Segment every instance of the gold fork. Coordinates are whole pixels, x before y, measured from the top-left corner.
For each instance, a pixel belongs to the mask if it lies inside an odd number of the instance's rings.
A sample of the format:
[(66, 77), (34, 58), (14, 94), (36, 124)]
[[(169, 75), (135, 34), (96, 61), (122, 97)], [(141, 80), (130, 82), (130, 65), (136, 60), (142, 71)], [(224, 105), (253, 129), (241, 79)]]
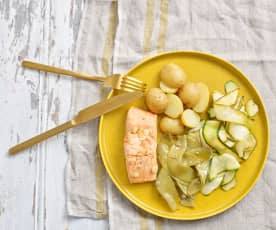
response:
[(89, 74), (81, 73), (73, 71), (55, 67), (38, 63), (33, 62), (24, 60), (22, 63), (22, 66), (25, 67), (32, 69), (59, 74), (70, 76), (87, 80), (94, 80), (102, 82), (105, 87), (110, 87), (114, 89), (130, 92), (136, 91), (145, 92), (146, 88), (146, 84), (138, 79), (120, 74), (114, 74), (106, 77), (94, 76)]

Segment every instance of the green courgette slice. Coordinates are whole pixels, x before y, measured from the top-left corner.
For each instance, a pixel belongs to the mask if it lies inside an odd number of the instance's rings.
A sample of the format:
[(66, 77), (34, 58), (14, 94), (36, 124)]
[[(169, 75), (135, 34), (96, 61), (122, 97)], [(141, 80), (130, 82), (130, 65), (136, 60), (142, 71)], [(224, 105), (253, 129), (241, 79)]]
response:
[(214, 109), (216, 117), (218, 120), (223, 121), (235, 123), (245, 125), (246, 127), (250, 127), (253, 121), (246, 116), (246, 114), (240, 111), (236, 110), (230, 106), (215, 104), (214, 105)]
[(239, 89), (239, 86), (232, 80), (230, 80), (226, 82), (224, 86), (226, 94), (227, 93), (229, 93), (237, 89)]
[(219, 187), (223, 179), (223, 176), (218, 176), (220, 177), (216, 177), (214, 180), (210, 181), (203, 185), (202, 190), (201, 188), (201, 193), (204, 195), (208, 195), (212, 192)]
[(230, 92), (215, 101), (215, 104), (225, 105), (229, 106), (233, 105), (237, 102), (239, 91), (239, 89), (237, 89), (235, 90)]

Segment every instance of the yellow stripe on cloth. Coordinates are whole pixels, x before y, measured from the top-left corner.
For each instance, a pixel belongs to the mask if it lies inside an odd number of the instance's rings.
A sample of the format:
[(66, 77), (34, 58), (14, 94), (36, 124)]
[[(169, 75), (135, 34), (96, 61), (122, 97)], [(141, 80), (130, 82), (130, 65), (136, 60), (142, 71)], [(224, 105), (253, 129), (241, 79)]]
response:
[[(106, 38), (104, 45), (102, 60), (101, 64), (103, 73), (106, 75), (111, 74), (109, 73), (110, 65), (110, 61), (112, 57), (113, 53), (114, 45), (114, 41), (116, 30), (117, 25), (118, 23), (117, 6), (117, 2), (112, 2), (110, 7), (109, 14), (108, 27), (107, 31)], [(96, 150), (95, 165), (95, 169), (96, 191), (96, 209), (98, 217), (100, 218), (104, 210), (104, 206), (105, 186), (105, 172), (103, 164), (101, 158), (99, 147), (98, 146)], [(103, 87), (101, 89), (101, 99), (105, 98), (107, 94), (107, 93)]]
[(158, 230), (162, 230), (163, 229), (162, 225), (163, 223), (163, 219), (162, 219), (159, 217), (154, 217), (154, 226), (155, 228), (153, 229)]
[(144, 38), (143, 55), (146, 56), (151, 50), (151, 41), (153, 29), (154, 19), (154, 15), (155, 1), (153, 0), (147, 0), (146, 18), (145, 21)]
[(105, 75), (108, 75), (110, 70), (109, 69), (110, 66), (109, 66), (111, 58), (112, 58), (114, 46), (114, 41), (116, 30), (116, 29), (118, 22), (118, 16), (117, 11), (118, 5), (117, 1), (115, 1), (111, 3), (109, 16), (109, 20), (108, 31), (107, 31), (105, 43), (103, 52), (102, 63), (102, 70)]
[(96, 191), (96, 218), (102, 218), (106, 217), (105, 203), (104, 199), (105, 193), (105, 176), (103, 164), (101, 160), (100, 152), (98, 146), (97, 146), (95, 154), (95, 160), (94, 164), (95, 170)]
[(166, 42), (166, 38), (168, 22), (168, 0), (161, 0), (160, 7), (160, 20), (159, 35), (157, 45), (157, 52), (159, 53), (164, 51), (165, 49)]
[(140, 220), (140, 230), (149, 230), (149, 229), (148, 215), (149, 214), (144, 211), (140, 209), (139, 208)]

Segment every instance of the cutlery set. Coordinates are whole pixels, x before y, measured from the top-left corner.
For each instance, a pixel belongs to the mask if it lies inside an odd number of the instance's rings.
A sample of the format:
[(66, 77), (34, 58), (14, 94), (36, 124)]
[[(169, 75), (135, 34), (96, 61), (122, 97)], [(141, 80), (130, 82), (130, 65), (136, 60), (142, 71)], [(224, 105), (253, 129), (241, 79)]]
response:
[(94, 105), (88, 107), (80, 111), (73, 119), (43, 133), (29, 139), (10, 148), (9, 151), (10, 154), (14, 154), (19, 152), (53, 136), (59, 133), (91, 120), (116, 109), (130, 102), (143, 96), (146, 89), (146, 84), (139, 80), (133, 77), (127, 76), (120, 74), (114, 74), (110, 76), (105, 77), (95, 76), (87, 74), (59, 68), (38, 63), (27, 61), (23, 61), (21, 66), (28, 68), (48, 72), (65, 75), (87, 80), (92, 80), (102, 82), (104, 87), (109, 87), (115, 90), (125, 91), (127, 93), (120, 94), (109, 99), (106, 99)]

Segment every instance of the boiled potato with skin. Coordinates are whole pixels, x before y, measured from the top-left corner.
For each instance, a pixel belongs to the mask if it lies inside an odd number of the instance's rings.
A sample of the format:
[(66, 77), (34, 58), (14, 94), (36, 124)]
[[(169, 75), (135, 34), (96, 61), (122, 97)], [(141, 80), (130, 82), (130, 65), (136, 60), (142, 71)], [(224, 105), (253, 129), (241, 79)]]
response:
[(180, 116), (182, 114), (184, 107), (183, 109), (183, 104), (179, 97), (174, 94), (167, 94), (168, 104), (164, 112), (166, 115), (172, 118), (176, 118)]
[(198, 114), (194, 111), (190, 109), (186, 109), (186, 111), (185, 109), (181, 116), (181, 120), (185, 126), (190, 127), (188, 128), (193, 128), (197, 126), (200, 122), (200, 118), (199, 114)]
[(164, 83), (161, 81), (160, 82), (160, 88), (163, 92), (168, 93), (176, 93), (178, 89), (179, 88), (172, 88), (168, 86)]
[(177, 65), (173, 63), (168, 63), (161, 69), (160, 74), (161, 81), (166, 85), (172, 88), (179, 88), (184, 85), (184, 84), (186, 80), (186, 75), (184, 71)]
[(184, 127), (182, 123), (179, 119), (175, 119), (168, 117), (164, 116), (166, 117), (161, 118), (160, 123), (160, 128), (162, 132), (167, 133), (174, 135), (180, 135), (184, 133)]
[(204, 112), (208, 108), (209, 100), (210, 95), (209, 90), (207, 85), (201, 82), (200, 81), (197, 85), (199, 89), (200, 93), (199, 92), (200, 97), (198, 102), (194, 107), (193, 105), (193, 110), (196, 112), (200, 113)]
[(200, 90), (197, 84), (192, 82), (188, 82), (179, 89), (178, 94), (178, 95), (186, 107), (191, 108), (197, 104), (200, 98)]
[(148, 92), (146, 96), (146, 103), (150, 111), (157, 114), (163, 113), (167, 107), (168, 103), (168, 99), (166, 95), (161, 89), (157, 88), (151, 88)]

